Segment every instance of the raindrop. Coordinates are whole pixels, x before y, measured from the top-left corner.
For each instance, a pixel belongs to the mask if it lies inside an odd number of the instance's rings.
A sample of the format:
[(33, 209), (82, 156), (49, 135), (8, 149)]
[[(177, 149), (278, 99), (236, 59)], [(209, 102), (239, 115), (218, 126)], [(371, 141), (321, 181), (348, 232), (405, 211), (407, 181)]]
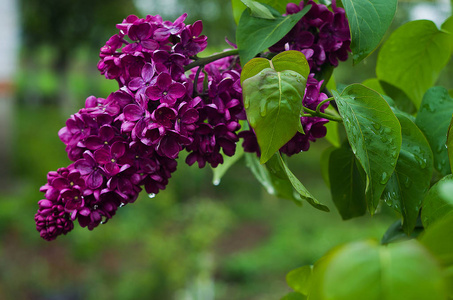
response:
[(244, 108), (247, 109), (250, 107), (250, 99), (249, 101), (248, 97), (243, 97), (245, 98), (244, 101)]
[(151, 193), (147, 196), (150, 198), (153, 198), (157, 195), (155, 193)]
[(266, 103), (262, 103), (260, 106), (260, 115), (263, 117), (265, 117), (267, 113), (267, 107)]
[(382, 184), (386, 184), (388, 180), (388, 174), (385, 172), (383, 172), (381, 176), (381, 178), (380, 183)]
[(412, 183), (412, 181), (408, 178), (410, 177), (406, 177), (406, 179), (404, 181), (404, 185), (406, 188), (410, 188), (410, 187)]
[(119, 207), (121, 207), (125, 206), (125, 203), (121, 203)]
[(213, 185), (215, 186), (218, 186), (220, 183), (220, 179), (216, 179), (213, 181)]
[(438, 146), (437, 151), (439, 153), (440, 153), (446, 149), (447, 149), (447, 145), (446, 144), (442, 144)]

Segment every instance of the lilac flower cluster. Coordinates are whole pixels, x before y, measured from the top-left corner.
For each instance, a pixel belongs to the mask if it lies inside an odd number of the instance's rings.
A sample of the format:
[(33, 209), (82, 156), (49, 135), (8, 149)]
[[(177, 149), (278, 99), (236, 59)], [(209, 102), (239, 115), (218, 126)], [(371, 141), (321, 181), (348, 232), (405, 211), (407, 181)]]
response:
[[(69, 118), (59, 134), (72, 163), (67, 167), (48, 173), (47, 182), (41, 189), (46, 197), (38, 202), (39, 208), (35, 216), (36, 228), (44, 239), (51, 240), (72, 230), (75, 221), (91, 230), (114, 216), (118, 208), (135, 201), (143, 188), (151, 196), (166, 188), (170, 177), (176, 169), (179, 153), (184, 150), (189, 152), (185, 162), (192, 166), (196, 161), (200, 168), (209, 165), (216, 167), (223, 162), (223, 155), (234, 156), (237, 142), (242, 138), (245, 151), (260, 153), (253, 129), (238, 132), (241, 127), (239, 121), (246, 120), (240, 83), (241, 69), (238, 56), (219, 55), (213, 62), (194, 63), (197, 54), (207, 47), (207, 37), (201, 34), (203, 28), (201, 20), (189, 25), (183, 24), (187, 15), (183, 14), (175, 22), (165, 21), (159, 16), (148, 16), (142, 19), (135, 16), (129, 16), (118, 26), (119, 32), (110, 38), (101, 49), (98, 69), (108, 79), (115, 79), (120, 87), (106, 98), (88, 97), (83, 108)], [(350, 40), (346, 37), (344, 11), (333, 4), (333, 12), (328, 11), (325, 6), (313, 4), (312, 9), (284, 39), (269, 49), (280, 52), (288, 48), (303, 51), (316, 73), (327, 59), (333, 65), (346, 58)], [(325, 135), (325, 118), (300, 117), (305, 134), (297, 133), (280, 151), (288, 155), (308, 150), (310, 142)], [(313, 110), (328, 97), (319, 91), (322, 84), (310, 74), (306, 87), (303, 105)], [(303, 1), (299, 6), (290, 3), (287, 8), (288, 13), (295, 13), (303, 7)], [(320, 110), (326, 109), (327, 103)]]
[[(148, 16), (144, 19), (129, 15), (118, 27), (119, 33), (111, 37), (101, 49), (99, 69), (106, 78), (118, 80), (119, 89), (104, 99), (91, 96), (86, 99), (85, 107), (68, 119), (65, 127), (59, 131), (59, 136), (66, 146), (66, 150), (73, 163), (67, 167), (48, 174), (48, 182), (40, 190), (45, 193), (45, 199), (39, 201), (39, 208), (35, 218), (37, 229), (45, 240), (51, 240), (71, 230), (76, 219), (82, 227), (92, 229), (111, 218), (119, 207), (135, 201), (143, 186), (148, 194), (156, 194), (165, 188), (171, 175), (176, 170), (178, 153), (184, 149), (192, 152), (186, 160), (191, 164), (197, 160), (201, 168), (208, 162), (215, 167), (222, 162), (221, 148), (226, 155), (233, 155), (238, 138), (235, 132), (240, 128), (236, 114), (244, 111), (239, 97), (232, 99), (227, 96), (232, 80), (213, 71), (206, 80), (209, 92), (194, 89), (192, 78), (186, 78), (184, 67), (193, 61), (194, 56), (206, 48), (207, 38), (201, 34), (202, 28), (201, 20), (187, 26), (183, 22), (186, 17), (185, 13), (174, 22), (164, 21), (158, 16)], [(231, 72), (235, 79), (239, 78), (239, 72)]]
[(351, 42), (348, 22), (345, 13), (344, 9), (336, 6), (336, 1), (332, 0), (332, 12), (325, 5), (316, 3), (312, 0), (308, 0), (307, 2), (301, 1), (299, 5), (292, 3), (288, 4), (286, 10), (287, 14), (295, 14), (302, 10), (306, 5), (311, 5), (310, 9), (287, 35), (281, 40), (273, 46), (268, 49), (272, 52), (281, 52), (287, 50), (298, 50), (305, 54), (312, 72), (319, 72), (324, 64), (329, 64), (335, 67), (338, 65), (338, 60), (343, 61), (347, 60)]

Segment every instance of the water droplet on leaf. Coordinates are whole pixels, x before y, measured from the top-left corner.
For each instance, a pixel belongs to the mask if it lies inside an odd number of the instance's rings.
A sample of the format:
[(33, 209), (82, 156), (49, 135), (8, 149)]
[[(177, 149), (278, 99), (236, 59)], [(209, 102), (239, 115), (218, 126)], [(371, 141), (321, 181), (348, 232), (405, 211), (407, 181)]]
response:
[(380, 183), (382, 184), (386, 184), (388, 180), (389, 177), (387, 173), (385, 172), (383, 172), (381, 176), (381, 177)]

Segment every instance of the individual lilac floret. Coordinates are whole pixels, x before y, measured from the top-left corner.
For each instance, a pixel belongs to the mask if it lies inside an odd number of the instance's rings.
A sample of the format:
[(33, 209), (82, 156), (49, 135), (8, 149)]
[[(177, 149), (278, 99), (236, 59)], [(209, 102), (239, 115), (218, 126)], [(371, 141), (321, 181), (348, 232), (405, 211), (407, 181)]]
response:
[(305, 54), (312, 72), (319, 72), (323, 66), (327, 64), (336, 67), (338, 64), (338, 60), (343, 61), (347, 60), (351, 42), (349, 26), (344, 9), (336, 6), (336, 2), (332, 0), (332, 12), (324, 4), (317, 4), (312, 0), (307, 2), (301, 1), (299, 5), (293, 3), (289, 3), (286, 10), (288, 14), (294, 14), (300, 12), (306, 5), (311, 5), (310, 9), (287, 35), (277, 43), (268, 49), (272, 52), (281, 52), (287, 50), (295, 50), (300, 51)]

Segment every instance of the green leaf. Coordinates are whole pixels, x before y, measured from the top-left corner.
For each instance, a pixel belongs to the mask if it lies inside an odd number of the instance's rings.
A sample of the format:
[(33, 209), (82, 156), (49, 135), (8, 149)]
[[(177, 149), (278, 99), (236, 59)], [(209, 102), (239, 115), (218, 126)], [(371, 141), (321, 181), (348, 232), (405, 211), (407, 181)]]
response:
[[(264, 3), (272, 7), (282, 14), (285, 13), (287, 3), (293, 2), (293, 0), (261, 0), (256, 2)], [(234, 20), (235, 20), (236, 24), (238, 24), (241, 16), (243, 12), (247, 7), (247, 6), (243, 4), (241, 0), (232, 0), (232, 4)]]
[(389, 39), (384, 43), (378, 56), (376, 71), (377, 76), (379, 80), (384, 81), (400, 89), (410, 98), (417, 108), (419, 107), (424, 93), (436, 82), (440, 72), (445, 66), (449, 60), (452, 52), (444, 49), (450, 49), (450, 34), (445, 32), (440, 31), (432, 21), (424, 20), (418, 20), (406, 23), (393, 32)]
[(271, 68), (278, 72), (281, 72), (287, 70), (291, 70), (297, 72), (305, 78), (309, 78), (308, 77), (310, 70), (309, 66), (304, 54), (303, 55), (300, 51), (291, 50), (285, 51), (274, 56), (271, 61), (264, 58), (255, 58), (249, 61), (243, 68), (241, 72), (241, 76), (240, 80), (241, 86), (246, 79), (256, 76), (258, 73), (267, 68)]
[(431, 87), (426, 93), (423, 98), (420, 109), (416, 117), (415, 123), (419, 127), (426, 137), (431, 147), (434, 157), (434, 168), (443, 175), (451, 173), (450, 167), (448, 163), (448, 152), (446, 144), (447, 140), (447, 134), (453, 111), (453, 100), (449, 95), (447, 90), (442, 87)]
[(280, 16), (278, 12), (271, 8), (269, 8), (272, 13), (276, 18), (272, 20), (253, 17), (247, 9), (243, 12), (236, 31), (236, 39), (238, 47), (241, 64), (244, 65), (259, 53), (276, 43), (288, 33), (295, 25), (308, 11), (312, 7), (309, 5), (296, 14), (292, 14), (285, 17)]
[(342, 0), (343, 5), (348, 19), (351, 33), (351, 48), (353, 55), (353, 61), (355, 65), (365, 58), (376, 49), (391, 23), (396, 12), (397, 0)]
[(449, 51), (453, 52), (453, 16), (450, 16), (441, 26), (441, 30), (447, 33), (449, 33), (449, 38), (451, 50)]
[(385, 100), (376, 92), (360, 84), (354, 84), (345, 88), (340, 96), (334, 91), (334, 95), (338, 108), (339, 112), (343, 119), (349, 143), (356, 158), (357, 158), (366, 174), (366, 195), (368, 210), (373, 214), (379, 202), (380, 197), (390, 177), (394, 170), (400, 149), (402, 140), (401, 133), (401, 128), (398, 120)]
[(330, 299), (339, 300), (364, 299), (371, 300), (399, 300), (403, 299), (420, 300), (446, 300), (446, 286), (441, 270), (436, 261), (428, 251), (419, 243), (415, 239), (383, 246), (374, 241), (367, 241), (351, 243), (336, 249), (327, 254), (319, 265), (315, 265), (313, 277), (317, 280), (313, 282), (308, 298), (312, 300)]
[(243, 85), (244, 106), (246, 111), (248, 121), (255, 131), (261, 151), (261, 157), (260, 162), (264, 163), (268, 160), (284, 145), (293, 137), (301, 126), (300, 119), (300, 112), (302, 108), (302, 101), (304, 94), (306, 78), (299, 74), (290, 70), (278, 72), (271, 68), (267, 68), (251, 78), (244, 80)]
[(414, 238), (416, 238), (424, 231), (424, 227), (423, 226), (420, 219), (417, 219), (417, 222), (415, 227), (413, 231), (409, 235), (404, 231), (401, 220), (398, 220), (391, 225), (389, 227), (383, 236), (381, 240), (381, 244), (387, 244), (396, 242), (400, 242), (406, 240)]
[(267, 68), (271, 68), (271, 64), (270, 60), (263, 58), (255, 58), (251, 60), (243, 67), (243, 68), (241, 72), (240, 83), (242, 87), (244, 80), (251, 78), (255, 76), (265, 69)]
[(382, 196), (386, 203), (402, 215), (403, 219), (403, 228), (406, 234), (410, 234), (415, 227), (424, 196), (429, 189), (433, 171), (433, 155), (430, 147), (425, 137), (418, 127), (407, 117), (398, 113), (396, 115), (401, 125), (402, 131), (402, 144), (395, 170), (386, 186)]
[(324, 211), (329, 211), (328, 207), (325, 206), (316, 200), (288, 168), (281, 157), (279, 153), (277, 153), (264, 165), (260, 164), (256, 155), (251, 153), (245, 153), (247, 167), (248, 166), (256, 178), (267, 191), (268, 193), (280, 198), (294, 201), (297, 205), (302, 206), (302, 199), (306, 201), (317, 209)]
[(290, 287), (295, 291), (300, 293), (304, 295), (308, 295), (309, 289), (310, 288), (311, 276), (313, 271), (313, 267), (312, 265), (308, 265), (293, 270), (289, 272), (286, 276), (286, 281), (289, 287)]
[(281, 72), (286, 70), (290, 70), (295, 72), (301, 75), (307, 79), (310, 72), (310, 68), (307, 60), (304, 54), (299, 51), (293, 50), (289, 50), (278, 54), (272, 58), (271, 63), (272, 61), (272, 68), (276, 70), (277, 72)]
[(381, 85), (384, 91), (383, 95), (384, 94), (390, 97), (394, 102), (394, 107), (403, 112), (407, 113), (412, 114), (416, 113), (417, 109), (414, 104), (408, 96), (400, 89), (384, 81), (380, 81), (380, 85)]
[[(275, 154), (273, 158), (274, 160), (276, 155), (280, 163), (279, 164), (278, 168), (279, 170), (281, 165), (287, 177), (291, 183), (293, 187), (301, 198), (306, 201), (311, 205), (316, 208), (323, 211), (329, 212), (329, 208), (318, 201), (310, 193), (297, 178), (286, 165), (281, 156), (279, 152)], [(274, 168), (272, 168), (271, 171), (272, 172)], [(269, 164), (266, 165), (269, 167)]]
[(246, 163), (247, 166), (252, 172), (255, 177), (266, 190), (270, 194), (280, 198), (294, 201), (298, 205), (302, 205), (301, 199), (295, 193), (291, 183), (285, 176), (277, 176), (273, 173), (271, 173), (265, 165), (260, 164), (256, 154), (252, 153), (245, 153)]
[(218, 165), (216, 168), (212, 168), (213, 174), (213, 181), (212, 181), (214, 185), (219, 185), (222, 177), (228, 170), (228, 169), (244, 156), (244, 150), (242, 146), (238, 144), (236, 148), (236, 151), (234, 155), (230, 157), (230, 156), (223, 155), (224, 162), (223, 163)]
[(365, 175), (363, 169), (352, 151), (349, 147), (343, 146), (343, 147), (333, 150), (330, 155), (329, 162), (329, 179), (332, 199), (342, 218), (345, 220), (363, 215), (366, 211), (366, 199), (365, 195), (366, 181)]
[(241, 0), (251, 11), (251, 16), (259, 18), (268, 19), (275, 19), (275, 17), (271, 12), (269, 8), (260, 3), (256, 1), (250, 0)]
[(452, 128), (453, 122), (453, 117), (448, 128), (447, 137), (447, 149), (450, 165), (450, 171), (453, 171), (453, 132)]
[(453, 194), (450, 193), (453, 192), (453, 175), (450, 174), (444, 177), (435, 184), (431, 188), (428, 193), (425, 197), (423, 203), (421, 216), (423, 225), (428, 228), (434, 223), (453, 211)]
[(433, 224), (428, 228), (425, 231), (419, 238), (420, 242), (424, 244), (437, 258), (444, 266), (453, 266), (453, 214), (451, 211), (450, 213)]

